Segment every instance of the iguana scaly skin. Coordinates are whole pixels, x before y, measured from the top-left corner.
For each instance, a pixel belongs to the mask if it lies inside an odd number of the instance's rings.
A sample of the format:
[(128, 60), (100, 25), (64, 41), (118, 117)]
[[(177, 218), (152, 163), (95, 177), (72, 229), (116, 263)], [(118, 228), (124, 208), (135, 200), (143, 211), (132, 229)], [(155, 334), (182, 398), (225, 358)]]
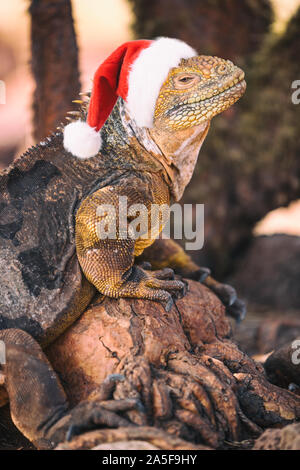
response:
[[(178, 67), (171, 69), (160, 91), (155, 108), (154, 124), (151, 129), (138, 128), (128, 113), (124, 101), (120, 98), (101, 132), (103, 143), (101, 153), (87, 160), (78, 160), (64, 149), (62, 133), (58, 132), (44, 142), (30, 149), (0, 175), (0, 286), (0, 339), (6, 343), (7, 362), (3, 369), (13, 420), (22, 432), (40, 447), (50, 447), (63, 438), (69, 427), (90, 424), (123, 425), (122, 418), (105, 412), (99, 405), (82, 404), (70, 411), (62, 387), (38, 344), (44, 346), (61, 334), (86, 308), (97, 290), (110, 297), (134, 297), (163, 301), (169, 309), (172, 304), (172, 294), (183, 293), (185, 286), (180, 280), (170, 278), (170, 267), (183, 276), (201, 280), (218, 293), (234, 314), (239, 315), (243, 309), (232, 288), (214, 281), (205, 268), (199, 268), (174, 241), (166, 240), (121, 238), (101, 240), (97, 235), (98, 205), (111, 204), (118, 210), (119, 196), (127, 196), (128, 204), (141, 203), (151, 210), (151, 204), (167, 204), (179, 200), (192, 175), (199, 151), (208, 131), (211, 118), (226, 109), (241, 97), (245, 89), (244, 73), (230, 62), (216, 57), (200, 56), (181, 61)], [(157, 271), (146, 270), (134, 262), (136, 258), (141, 261), (150, 261)], [(157, 219), (155, 236), (162, 230), (162, 223)]]

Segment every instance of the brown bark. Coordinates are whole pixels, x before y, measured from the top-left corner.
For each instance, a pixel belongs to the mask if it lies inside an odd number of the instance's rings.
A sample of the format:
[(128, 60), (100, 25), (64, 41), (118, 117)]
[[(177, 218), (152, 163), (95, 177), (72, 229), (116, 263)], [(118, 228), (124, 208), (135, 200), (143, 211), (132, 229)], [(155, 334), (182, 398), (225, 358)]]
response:
[(32, 66), (32, 70), (36, 83), (33, 105), (34, 115), (34, 138), (39, 141), (54, 131), (59, 124), (64, 120), (66, 113), (73, 108), (72, 102), (78, 95), (80, 91), (78, 64), (78, 53), (70, 0), (32, 0), (30, 8), (31, 22)]
[(289, 425), (281, 429), (268, 430), (263, 433), (255, 443), (253, 450), (300, 450), (300, 425), (298, 422), (297, 424)]
[[(72, 439), (71, 443), (65, 442), (60, 444), (56, 449), (65, 450), (76, 450), (97, 449), (101, 449), (101, 444), (110, 444), (108, 449), (112, 449), (115, 447), (110, 443), (121, 443), (119, 448), (123, 450), (133, 448), (131, 443), (139, 441), (139, 445), (142, 443), (150, 445), (152, 449), (167, 450), (212, 450), (206, 446), (193, 444), (171, 435), (158, 428), (145, 426), (132, 428), (130, 427), (114, 429), (103, 429), (86, 433)], [(134, 450), (140, 449), (136, 443)]]
[(175, 37), (186, 41), (202, 53), (212, 55), (222, 56), (234, 59), (243, 57), (252, 53), (258, 48), (272, 21), (272, 10), (269, 0), (245, 0), (241, 2), (237, 0), (154, 0), (150, 2), (146, 0), (130, 0), (135, 17), (133, 28), (137, 37), (144, 38), (153, 38), (159, 36), (166, 36)]
[[(222, 305), (212, 292), (199, 283), (189, 281), (190, 291), (183, 299), (178, 300), (170, 312), (166, 313), (161, 305), (150, 301), (123, 299), (118, 300), (100, 299), (61, 337), (48, 350), (48, 356), (61, 378), (70, 400), (73, 405), (84, 399), (104, 399), (103, 390), (100, 385), (108, 375), (117, 373), (124, 375), (124, 380), (118, 382), (110, 397), (108, 406), (113, 409), (113, 401), (136, 397), (141, 403), (141, 407), (123, 414), (129, 421), (138, 426), (142, 434), (151, 426), (194, 445), (204, 444), (212, 448), (224, 447), (224, 440), (233, 442), (258, 436), (264, 428), (289, 424), (300, 415), (300, 398), (295, 394), (270, 384), (267, 380), (262, 367), (240, 351), (231, 339), (231, 328)], [(93, 446), (106, 442), (126, 440), (121, 431), (111, 438), (111, 430), (102, 429), (98, 441), (94, 434)], [(138, 438), (133, 427), (128, 430), (129, 440)], [(157, 447), (160, 440), (147, 439)]]

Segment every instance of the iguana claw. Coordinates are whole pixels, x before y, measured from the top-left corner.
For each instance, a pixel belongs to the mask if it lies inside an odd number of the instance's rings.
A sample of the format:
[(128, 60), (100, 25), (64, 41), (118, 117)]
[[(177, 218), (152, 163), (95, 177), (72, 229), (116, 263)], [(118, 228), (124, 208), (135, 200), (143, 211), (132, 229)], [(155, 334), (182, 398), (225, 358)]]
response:
[(235, 303), (237, 299), (237, 294), (234, 288), (231, 286), (227, 284), (216, 283), (214, 286), (209, 286), (220, 299), (225, 306), (228, 307), (232, 306)]
[(164, 306), (166, 312), (169, 312), (170, 311), (174, 304), (174, 301), (171, 295), (169, 299), (166, 303), (165, 306), (165, 308)]
[(204, 267), (200, 267), (196, 272), (195, 270), (195, 275), (194, 280), (196, 280), (202, 283), (203, 282), (204, 282), (207, 277), (210, 276), (211, 272), (212, 271), (208, 268)]
[(237, 298), (237, 294), (235, 289), (231, 285), (221, 283), (217, 281), (210, 276), (206, 276), (208, 277), (202, 282), (217, 295), (226, 308), (227, 314), (232, 317), (238, 322), (242, 321), (245, 317), (246, 313), (246, 304), (241, 300)]
[(240, 323), (245, 318), (247, 310), (246, 303), (243, 301), (237, 298), (234, 303), (226, 308), (226, 313), (230, 316), (235, 319), (237, 323)]

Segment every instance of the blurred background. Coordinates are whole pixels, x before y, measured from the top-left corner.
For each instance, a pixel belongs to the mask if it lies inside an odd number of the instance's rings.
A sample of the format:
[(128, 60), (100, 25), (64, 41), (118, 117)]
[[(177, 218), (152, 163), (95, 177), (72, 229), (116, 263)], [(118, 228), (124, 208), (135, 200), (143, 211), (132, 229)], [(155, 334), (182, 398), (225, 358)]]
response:
[(205, 249), (192, 254), (197, 261), (212, 268), (214, 275), (221, 279), (229, 279), (247, 300), (253, 311), (270, 310), (281, 313), (300, 312), (300, 106), (292, 103), (292, 82), (300, 79), (300, 0), (172, 0), (71, 0), (11, 0), (0, 4), (0, 79), (6, 83), (6, 104), (0, 104), (0, 167), (4, 168), (29, 146), (41, 140), (61, 122), (80, 91), (91, 89), (91, 79), (96, 68), (107, 55), (123, 42), (135, 38), (151, 38), (163, 35), (183, 39), (203, 54), (217, 55), (230, 59), (245, 70), (248, 86), (246, 94), (234, 107), (214, 119), (212, 127), (201, 151), (194, 176), (184, 196), (183, 202), (205, 203)]

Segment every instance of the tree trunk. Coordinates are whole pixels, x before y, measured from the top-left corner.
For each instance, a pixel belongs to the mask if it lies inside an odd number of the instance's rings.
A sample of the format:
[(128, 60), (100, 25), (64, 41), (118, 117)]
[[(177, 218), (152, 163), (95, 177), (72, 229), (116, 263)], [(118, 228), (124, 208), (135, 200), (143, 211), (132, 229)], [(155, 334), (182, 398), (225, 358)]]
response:
[(72, 100), (76, 99), (80, 91), (78, 64), (78, 53), (70, 0), (32, 0), (30, 8), (31, 20), (32, 70), (36, 85), (33, 104), (34, 116), (34, 138), (39, 141), (54, 131), (59, 124), (63, 121), (67, 112), (73, 109)]
[(146, 0), (129, 0), (133, 7), (133, 12), (135, 16), (133, 27), (136, 36), (140, 38), (154, 38), (160, 36), (167, 36), (182, 39), (197, 49), (200, 53), (220, 56), (233, 59), (244, 59), (258, 49), (264, 36), (269, 29), (273, 17), (271, 5), (269, 0), (222, 0), (154, 0), (150, 2)]
[(49, 348), (47, 354), (62, 380), (72, 405), (86, 399), (96, 399), (100, 384), (111, 374), (123, 374), (124, 380), (117, 383), (111, 397), (114, 400), (129, 398), (138, 398), (142, 404), (138, 410), (127, 412), (126, 417), (140, 429), (133, 427), (117, 430), (102, 429), (76, 441), (73, 447), (84, 448), (107, 442), (137, 439), (139, 434), (148, 442), (159, 447), (159, 439), (154, 439), (152, 427), (165, 433), (163, 441), (168, 436), (170, 446), (174, 448), (180, 444), (171, 444), (170, 439), (180, 439), (185, 441), (185, 445), (205, 445), (211, 448), (223, 448), (226, 441), (234, 442), (253, 438), (269, 427), (285, 425), (300, 417), (300, 396), (270, 384), (267, 380), (263, 367), (239, 350), (231, 338), (231, 328), (223, 306), (211, 291), (199, 283), (190, 281), (188, 294), (182, 299), (178, 300), (170, 312), (166, 313), (161, 305), (151, 301), (124, 299), (116, 300), (99, 298), (72, 327)]

